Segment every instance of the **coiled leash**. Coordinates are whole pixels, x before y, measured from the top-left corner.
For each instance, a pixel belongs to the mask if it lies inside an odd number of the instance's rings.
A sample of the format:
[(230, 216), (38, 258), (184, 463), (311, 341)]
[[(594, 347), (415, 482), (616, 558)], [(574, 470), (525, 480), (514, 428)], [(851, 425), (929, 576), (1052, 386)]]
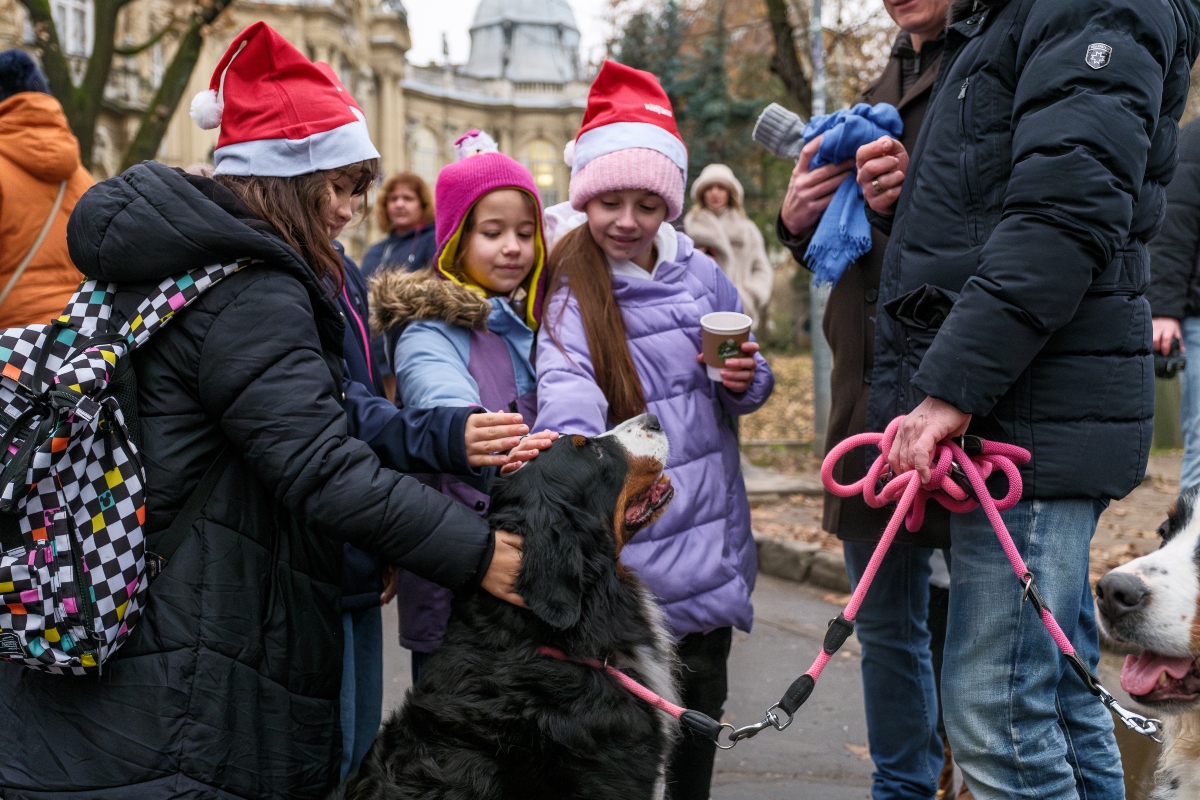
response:
[[(870, 586), (902, 523), (913, 533), (923, 525), (926, 504), (932, 499), (954, 513), (966, 513), (982, 506), (1022, 588), (1022, 601), (1031, 602), (1058, 648), (1089, 690), (1131, 730), (1161, 743), (1162, 722), (1125, 709), (1100, 682), (1077, 653), (1042, 598), (1029, 571), (999, 514), (1019, 503), (1023, 487), (1018, 466), (1029, 462), (1031, 453), (1019, 447), (970, 436), (944, 440), (936, 446), (929, 484), (922, 485), (916, 469), (895, 476), (888, 465), (888, 455), (903, 416), (891, 421), (884, 433), (864, 433), (849, 437), (831, 450), (823, 461), (821, 475), (825, 488), (841, 498), (862, 494), (867, 504), (875, 509), (894, 502), (897, 506), (846, 608), (830, 622), (820, 652), (809, 669), (793, 682), (778, 702), (769, 707), (761, 721), (739, 728), (715, 720), (701, 712), (674, 705), (613, 666), (593, 659), (573, 658), (554, 648), (540, 647), (538, 655), (584, 664), (604, 672), (637, 697), (673, 717), (726, 750), (768, 728), (784, 731), (793, 721), (796, 712), (810, 696), (823, 669), (853, 632), (855, 619)], [(875, 444), (881, 452), (864, 477), (851, 485), (838, 484), (833, 477), (834, 466), (849, 450)], [(984, 481), (998, 470), (1008, 479), (1008, 492), (1003, 498), (992, 498)], [(728, 744), (719, 741), (722, 729), (729, 729)]]
[[(829, 625), (821, 651), (807, 672), (799, 677), (757, 723), (732, 730), (728, 744), (716, 743), (725, 750), (769, 727), (782, 731), (790, 725), (798, 708), (807, 700), (825, 666), (853, 631), (855, 617), (876, 574), (903, 521), (908, 531), (916, 532), (923, 522), (926, 503), (932, 499), (954, 513), (966, 513), (982, 506), (1022, 588), (1022, 601), (1031, 602), (1058, 648), (1092, 694), (1113, 711), (1127, 728), (1161, 743), (1162, 722), (1122, 708), (1077, 653), (1045, 603), (999, 512), (1013, 508), (1023, 495), (1019, 466), (1030, 461), (1030, 453), (1020, 447), (970, 436), (944, 440), (936, 446), (929, 484), (922, 485), (915, 469), (895, 476), (887, 465), (890, 449), (903, 416), (891, 421), (884, 433), (864, 433), (849, 437), (831, 450), (822, 463), (821, 478), (826, 489), (840, 498), (861, 494), (868, 505), (876, 509), (894, 501), (897, 506), (847, 606)], [(849, 485), (838, 484), (833, 477), (834, 466), (849, 450), (875, 444), (881, 453), (863, 478)], [(993, 498), (986, 487), (985, 479), (998, 470), (1008, 479), (1008, 493), (1002, 498)]]

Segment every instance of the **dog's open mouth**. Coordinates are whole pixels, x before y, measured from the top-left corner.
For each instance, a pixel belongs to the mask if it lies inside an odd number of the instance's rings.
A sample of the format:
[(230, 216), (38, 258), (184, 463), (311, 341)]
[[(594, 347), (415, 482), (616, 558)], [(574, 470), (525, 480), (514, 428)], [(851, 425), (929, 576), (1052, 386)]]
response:
[(672, 499), (674, 492), (669, 476), (661, 475), (658, 480), (645, 491), (630, 501), (625, 510), (625, 523), (627, 531), (633, 531), (645, 525), (658, 510), (666, 505)]
[(1191, 703), (1200, 701), (1200, 660), (1189, 657), (1170, 657), (1148, 651), (1136, 656), (1128, 655), (1122, 669), (1120, 681), (1122, 688), (1139, 701), (1146, 704), (1167, 703)]

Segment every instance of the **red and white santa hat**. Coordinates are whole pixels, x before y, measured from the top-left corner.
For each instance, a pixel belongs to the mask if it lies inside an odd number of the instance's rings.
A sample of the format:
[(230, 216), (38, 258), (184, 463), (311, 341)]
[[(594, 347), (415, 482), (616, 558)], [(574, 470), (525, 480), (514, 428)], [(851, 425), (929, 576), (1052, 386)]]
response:
[(364, 114), (328, 65), (312, 63), (275, 30), (262, 21), (252, 24), (235, 37), (214, 71), (209, 89), (196, 95), (191, 104), (190, 115), (202, 129), (221, 128), (214, 153), (214, 174), (289, 177), (345, 166), (380, 156), (371, 142)]
[(567, 145), (563, 160), (572, 168), (569, 196), (572, 207), (581, 211), (589, 200), (604, 192), (627, 189), (644, 189), (658, 194), (666, 201), (670, 220), (678, 217), (682, 210), (687, 159), (687, 150), (678, 132), (670, 101), (655, 75), (611, 61), (605, 61), (591, 87), (583, 120), (576, 138)]

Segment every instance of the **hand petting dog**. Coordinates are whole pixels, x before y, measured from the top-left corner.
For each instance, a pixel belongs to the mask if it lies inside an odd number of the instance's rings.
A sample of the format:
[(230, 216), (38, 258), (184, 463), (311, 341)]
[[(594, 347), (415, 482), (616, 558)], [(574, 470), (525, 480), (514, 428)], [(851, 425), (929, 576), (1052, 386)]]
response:
[(508, 463), (501, 468), (501, 475), (508, 475), (520, 468), (523, 464), (535, 458), (539, 452), (548, 448), (560, 435), (556, 432), (547, 429), (540, 432), (526, 436), (508, 453)]
[(528, 433), (529, 429), (523, 422), (522, 415), (514, 413), (478, 413), (470, 415), (467, 419), (464, 432), (464, 437), (469, 465), (475, 469), (491, 466), (503, 466), (510, 462), (505, 452), (519, 445), (522, 436)]
[(520, 607), (527, 607), (525, 600), (515, 591), (515, 585), (521, 569), (523, 538), (516, 534), (497, 529), (495, 533), (495, 546), (491, 562), (481, 584), (483, 589), (498, 598)]

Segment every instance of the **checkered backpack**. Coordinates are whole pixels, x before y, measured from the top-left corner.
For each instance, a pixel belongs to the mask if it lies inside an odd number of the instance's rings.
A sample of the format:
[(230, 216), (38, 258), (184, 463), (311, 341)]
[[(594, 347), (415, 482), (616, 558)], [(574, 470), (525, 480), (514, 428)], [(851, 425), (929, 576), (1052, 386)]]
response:
[[(185, 275), (165, 279), (140, 305), (132, 320), (111, 331), (109, 323), (116, 284), (90, 280), (82, 283), (61, 317), (50, 324), (0, 330), (0, 659), (50, 673), (82, 675), (97, 672), (121, 645), (139, 619), (150, 577), (142, 526), (145, 520), (145, 477), (137, 449), (136, 388), (130, 354), (180, 310), (221, 279), (250, 263), (242, 262), (199, 268)], [(195, 514), (219, 476), (214, 466), (184, 507)], [(167, 535), (177, 547), (182, 538), (173, 525)]]

